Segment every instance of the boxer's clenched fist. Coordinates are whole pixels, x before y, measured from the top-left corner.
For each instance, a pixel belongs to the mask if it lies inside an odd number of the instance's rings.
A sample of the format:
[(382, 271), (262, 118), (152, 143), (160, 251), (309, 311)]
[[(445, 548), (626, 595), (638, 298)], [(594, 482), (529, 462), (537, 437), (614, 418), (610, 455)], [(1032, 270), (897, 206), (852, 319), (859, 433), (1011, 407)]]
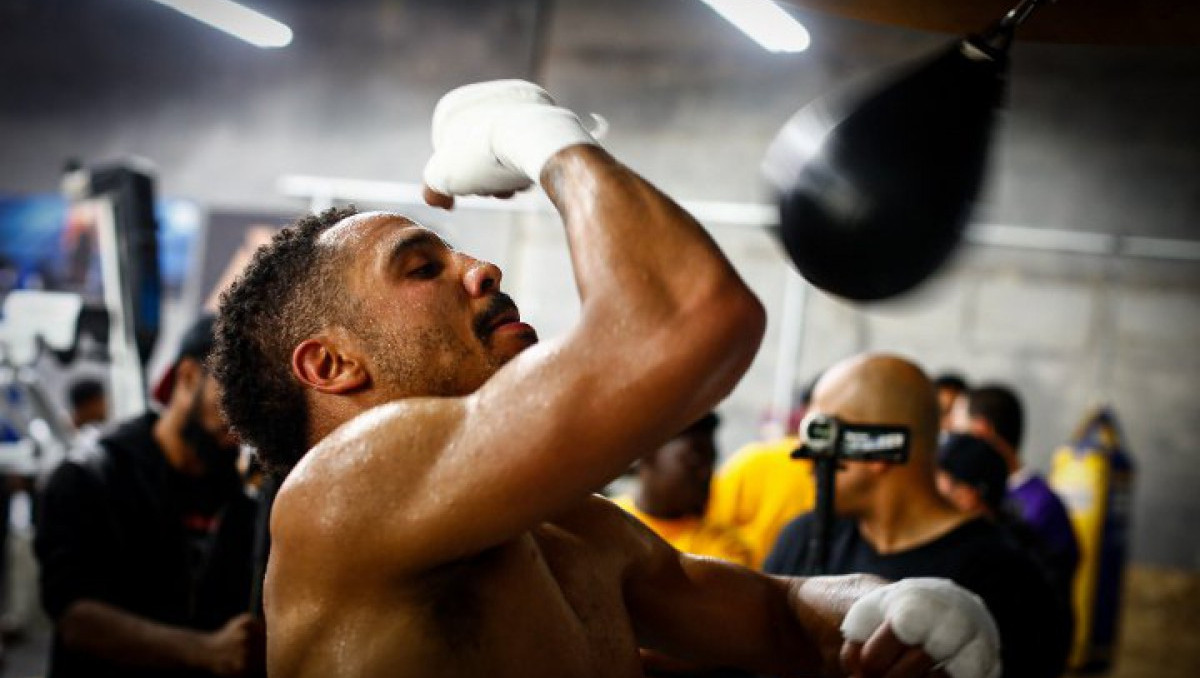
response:
[(547, 160), (558, 151), (569, 146), (597, 143), (572, 111), (559, 107), (539, 85), (519, 80), (500, 80), (463, 86), (446, 94), (435, 107), (432, 124), (433, 155), (425, 167), (424, 180), (428, 190), (426, 199), (432, 204), (447, 206), (453, 202), (438, 196), (470, 195), (505, 195), (528, 187), (537, 181)]
[(983, 603), (977, 596), (945, 579), (916, 578), (903, 580), (880, 588), (866, 595), (854, 604), (846, 615), (841, 628), (847, 643), (841, 655), (846, 668), (853, 676), (892, 675), (918, 676), (940, 672), (953, 678), (998, 678), (1001, 674), (999, 634), (992, 618)]

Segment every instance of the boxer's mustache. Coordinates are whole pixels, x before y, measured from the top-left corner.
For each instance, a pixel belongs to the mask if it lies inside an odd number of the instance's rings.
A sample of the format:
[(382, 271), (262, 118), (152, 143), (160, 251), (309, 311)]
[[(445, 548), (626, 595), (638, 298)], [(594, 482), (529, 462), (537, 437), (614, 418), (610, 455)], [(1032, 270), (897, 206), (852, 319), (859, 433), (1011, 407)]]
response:
[(510, 296), (499, 291), (491, 299), (487, 307), (475, 320), (473, 324), (474, 332), (481, 340), (485, 340), (490, 334), (497, 322), (507, 316), (514, 316), (513, 320), (519, 318), (519, 310)]

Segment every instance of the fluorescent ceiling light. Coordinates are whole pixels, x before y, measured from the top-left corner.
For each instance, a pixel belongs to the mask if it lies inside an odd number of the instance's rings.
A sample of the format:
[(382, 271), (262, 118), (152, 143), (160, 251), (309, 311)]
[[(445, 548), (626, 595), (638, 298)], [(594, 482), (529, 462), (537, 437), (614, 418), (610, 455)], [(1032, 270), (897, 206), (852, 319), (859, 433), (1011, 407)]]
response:
[(290, 28), (284, 24), (230, 0), (153, 0), (202, 22), (262, 48), (273, 48), (287, 46), (292, 40), (293, 35)]
[(806, 28), (788, 13), (770, 0), (702, 0), (719, 14), (753, 39), (766, 49), (773, 52), (802, 52), (810, 46), (810, 36)]

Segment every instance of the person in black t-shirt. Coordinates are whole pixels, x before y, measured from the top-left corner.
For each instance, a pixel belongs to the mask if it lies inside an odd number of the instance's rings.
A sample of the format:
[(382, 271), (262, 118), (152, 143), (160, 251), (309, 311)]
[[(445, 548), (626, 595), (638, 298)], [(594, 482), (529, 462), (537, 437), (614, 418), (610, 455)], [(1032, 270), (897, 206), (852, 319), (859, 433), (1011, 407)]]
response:
[(249, 614), (256, 505), (245, 493), (236, 466), (238, 446), (218, 408), (217, 387), (202, 363), (212, 347), (212, 318), (204, 318), (185, 334), (179, 357), (154, 393), (166, 405), (161, 414), (147, 413), (123, 423), (86, 449), (76, 450), (50, 475), (42, 494), (34, 546), (41, 566), (41, 594), (44, 607), (55, 622), (49, 678), (105, 678), (242, 676), (262, 673), (264, 638), (261, 622)]
[(1008, 511), (1021, 522), (1015, 524), (1019, 530), (1032, 531), (1043, 559), (1052, 572), (1060, 594), (1070, 598), (1080, 557), (1078, 540), (1065, 504), (1040, 473), (1023, 462), (1020, 450), (1025, 424), (1024, 408), (1018, 394), (1006, 384), (993, 382), (970, 389), (959, 397), (954, 406), (953, 425), (955, 431), (983, 438), (1005, 459), (1008, 473), (1004, 502)]
[(1074, 563), (1061, 557), (1061, 551), (1055, 549), (1037, 532), (1019, 516), (1019, 511), (1008, 502), (1007, 491), (1008, 466), (1002, 453), (986, 439), (966, 433), (944, 434), (938, 453), (937, 485), (941, 494), (967, 515), (987, 517), (1006, 531), (1021, 548), (1032, 557), (1042, 570), (1065, 605), (1071, 607)]
[[(911, 431), (908, 463), (898, 464), (880, 461), (842, 461), (835, 484), (835, 522), (828, 551), (827, 574), (868, 573), (891, 579), (914, 577), (944, 577), (980, 595), (995, 619), (1001, 636), (1004, 676), (1011, 678), (1046, 678), (1063, 673), (1071, 639), (1070, 609), (1057, 597), (1042, 570), (1004, 531), (985, 518), (965, 515), (945, 500), (935, 486), (935, 451), (938, 438), (938, 407), (932, 383), (916, 365), (899, 357), (874, 354), (847, 359), (825, 373), (816, 389), (811, 410), (854, 424), (906, 426)], [(785, 528), (763, 567), (768, 573), (786, 575), (803, 574), (810, 540), (816, 526), (813, 513), (795, 520)]]

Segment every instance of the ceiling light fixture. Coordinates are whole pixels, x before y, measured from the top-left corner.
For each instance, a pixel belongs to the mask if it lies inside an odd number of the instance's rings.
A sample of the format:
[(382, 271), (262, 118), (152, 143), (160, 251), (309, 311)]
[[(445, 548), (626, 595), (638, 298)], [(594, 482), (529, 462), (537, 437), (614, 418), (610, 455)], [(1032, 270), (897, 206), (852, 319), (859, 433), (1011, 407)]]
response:
[(769, 51), (776, 52), (801, 52), (807, 50), (811, 43), (809, 31), (791, 15), (770, 0), (701, 0), (706, 4)]
[(274, 48), (283, 47), (291, 43), (293, 34), (288, 26), (249, 8), (229, 0), (153, 0), (159, 3), (250, 43), (262, 48)]

